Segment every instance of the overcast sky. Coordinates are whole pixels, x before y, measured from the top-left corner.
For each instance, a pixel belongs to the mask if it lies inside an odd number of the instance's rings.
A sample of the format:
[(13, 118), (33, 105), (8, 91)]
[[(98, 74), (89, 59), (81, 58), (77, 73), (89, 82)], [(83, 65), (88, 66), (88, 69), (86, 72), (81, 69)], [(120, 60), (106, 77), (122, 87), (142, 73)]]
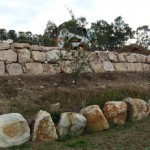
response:
[(140, 26), (145, 25), (150, 25), (150, 0), (0, 0), (0, 28), (4, 28), (7, 30), (13, 29), (17, 31), (30, 31), (33, 33), (42, 34), (46, 26), (48, 20), (52, 21), (58, 25), (70, 19), (71, 19), (70, 15), (66, 7), (72, 9), (75, 16), (77, 18), (81, 16), (85, 16), (89, 24), (98, 20), (104, 20), (109, 23), (113, 22), (116, 17), (122, 16), (124, 21), (129, 24), (129, 26), (135, 29)]

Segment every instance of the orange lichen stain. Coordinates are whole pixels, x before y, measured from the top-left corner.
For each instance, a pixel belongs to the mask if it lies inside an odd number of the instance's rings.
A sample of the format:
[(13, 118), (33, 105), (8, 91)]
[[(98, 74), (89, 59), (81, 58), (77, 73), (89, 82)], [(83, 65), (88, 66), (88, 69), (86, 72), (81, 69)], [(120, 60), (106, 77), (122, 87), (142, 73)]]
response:
[(53, 125), (49, 122), (49, 118), (48, 117), (44, 117), (46, 118), (43, 118), (40, 122), (38, 126), (38, 130), (36, 132), (36, 141), (40, 141), (51, 142), (55, 140), (55, 136), (54, 138), (53, 133), (55, 126)]
[(18, 122), (17, 122), (5, 125), (3, 128), (3, 133), (8, 136), (13, 138), (21, 135), (25, 132), (24, 129), (26, 128), (23, 128), (27, 125), (26, 124), (24, 121), (20, 121)]

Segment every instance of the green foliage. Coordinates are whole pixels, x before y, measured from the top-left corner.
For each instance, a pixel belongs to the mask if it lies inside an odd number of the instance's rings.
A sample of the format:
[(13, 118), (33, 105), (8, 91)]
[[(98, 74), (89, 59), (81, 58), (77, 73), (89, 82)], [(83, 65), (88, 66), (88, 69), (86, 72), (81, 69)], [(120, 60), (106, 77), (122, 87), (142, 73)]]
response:
[(26, 150), (30, 148), (31, 144), (32, 143), (24, 143), (24, 144), (16, 146), (13, 146), (8, 149), (10, 150)]
[(150, 31), (150, 27), (149, 29), (148, 25), (146, 25), (138, 27), (136, 31), (135, 31), (137, 39), (137, 44), (140, 45), (146, 49), (148, 48), (149, 45), (150, 47), (150, 35), (149, 37)]
[(83, 148), (81, 149), (85, 150), (90, 147), (92, 148), (93, 144), (90, 143), (84, 140), (78, 140), (78, 141), (71, 143), (67, 143), (66, 146), (72, 148)]
[(0, 29), (0, 40), (6, 40), (7, 38), (7, 34), (5, 29)]
[(97, 21), (96, 23), (92, 23), (91, 29), (92, 28), (96, 31), (97, 35), (97, 38), (98, 44), (101, 50), (112, 50), (119, 47), (123, 46), (126, 40), (133, 37), (133, 32), (129, 25), (124, 22), (121, 16), (120, 16), (116, 18), (113, 23), (110, 24), (103, 20)]

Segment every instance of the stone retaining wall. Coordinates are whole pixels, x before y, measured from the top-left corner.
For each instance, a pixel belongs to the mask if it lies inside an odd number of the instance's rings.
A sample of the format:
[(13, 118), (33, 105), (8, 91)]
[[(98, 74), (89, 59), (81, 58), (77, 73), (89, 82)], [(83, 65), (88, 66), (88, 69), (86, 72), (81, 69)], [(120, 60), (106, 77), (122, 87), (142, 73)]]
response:
[[(71, 73), (72, 71), (72, 62), (74, 58), (72, 56), (71, 52), (67, 53), (69, 52), (63, 50), (58, 47), (47, 47), (35, 45), (30, 45), (26, 43), (12, 43), (0, 42), (0, 76), (11, 75), (46, 75), (55, 74), (60, 72), (60, 67), (63, 63), (63, 70), (67, 73)], [(105, 51), (96, 51), (94, 52), (86, 52), (87, 60), (88, 58), (89, 65), (85, 67), (85, 71), (88, 72), (95, 72), (97, 73), (111, 71), (135, 71), (137, 72), (142, 71), (147, 72), (145, 71), (150, 71), (150, 55), (146, 56), (141, 54), (129, 53), (118, 53)], [(60, 52), (63, 57), (63, 62), (59, 60), (61, 59)]]

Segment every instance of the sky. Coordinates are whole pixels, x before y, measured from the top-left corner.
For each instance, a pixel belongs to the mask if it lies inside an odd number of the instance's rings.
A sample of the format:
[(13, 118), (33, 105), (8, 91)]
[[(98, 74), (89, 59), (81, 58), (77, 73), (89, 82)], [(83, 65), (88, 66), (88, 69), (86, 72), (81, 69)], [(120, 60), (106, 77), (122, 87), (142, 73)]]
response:
[(124, 22), (128, 24), (132, 29), (136, 30), (137, 27), (145, 25), (150, 25), (150, 16), (149, 14), (150, 0), (0, 0), (0, 28), (3, 28), (7, 30), (24, 31), (30, 31), (34, 34), (43, 34), (45, 28), (48, 21), (49, 20), (55, 23), (57, 26), (65, 21), (71, 19), (70, 15), (67, 9), (68, 8), (72, 10), (76, 18), (83, 16), (86, 17), (87, 21), (89, 22), (88, 27), (90, 27), (91, 22), (95, 22), (98, 20), (104, 20), (109, 23), (113, 22), (116, 17), (122, 16)]

